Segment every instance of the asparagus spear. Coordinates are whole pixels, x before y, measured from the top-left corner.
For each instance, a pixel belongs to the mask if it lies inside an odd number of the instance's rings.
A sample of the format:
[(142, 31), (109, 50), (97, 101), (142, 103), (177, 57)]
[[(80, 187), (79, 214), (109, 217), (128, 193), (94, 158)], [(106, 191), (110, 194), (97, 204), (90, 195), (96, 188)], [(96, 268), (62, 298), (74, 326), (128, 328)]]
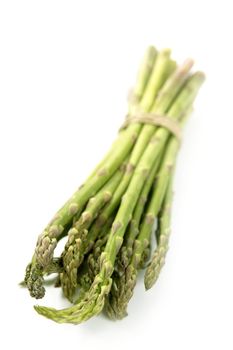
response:
[(138, 72), (136, 81), (131, 99), (129, 99), (129, 114), (134, 114), (135, 110), (144, 94), (146, 86), (148, 85), (148, 81), (150, 78), (152, 70), (156, 61), (158, 52), (157, 51), (154, 46), (149, 46), (147, 50), (146, 51), (141, 64)]
[[(35, 306), (37, 312), (58, 322), (77, 323), (82, 322), (99, 313), (102, 309), (104, 305), (105, 297), (110, 291), (112, 281), (111, 277), (116, 256), (122, 244), (124, 234), (139, 196), (140, 192), (153, 163), (154, 163), (165, 144), (169, 136), (169, 131), (161, 127), (156, 131), (156, 141), (149, 144), (143, 154), (137, 166), (120, 206), (113, 224), (105, 250), (101, 255), (100, 263), (101, 267), (99, 274), (96, 276), (90, 289), (85, 295), (81, 302), (67, 309), (59, 310), (39, 306)], [(188, 81), (178, 96), (173, 103), (169, 111), (170, 118), (178, 119), (180, 114), (192, 101), (195, 96), (198, 89), (203, 81), (203, 74), (196, 72)], [(135, 259), (137, 260), (137, 254)]]
[(158, 244), (155, 250), (152, 258), (150, 263), (145, 272), (144, 281), (145, 286), (146, 290), (150, 289), (154, 284), (157, 280), (161, 270), (165, 262), (165, 257), (168, 250), (168, 244), (170, 233), (171, 208), (172, 198), (173, 195), (172, 190), (172, 178), (168, 187), (167, 193), (165, 197), (163, 205), (159, 214), (158, 220), (159, 222), (157, 230), (158, 236)]

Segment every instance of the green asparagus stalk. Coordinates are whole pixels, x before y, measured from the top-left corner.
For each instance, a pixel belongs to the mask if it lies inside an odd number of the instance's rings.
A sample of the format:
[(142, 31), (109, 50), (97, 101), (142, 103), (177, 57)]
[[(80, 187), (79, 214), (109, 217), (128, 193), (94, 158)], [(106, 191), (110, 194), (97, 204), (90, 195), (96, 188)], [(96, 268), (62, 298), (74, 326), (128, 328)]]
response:
[(132, 91), (133, 94), (129, 100), (129, 114), (132, 115), (135, 111), (141, 99), (144, 94), (146, 86), (148, 85), (148, 81), (151, 75), (152, 70), (154, 66), (157, 56), (158, 53), (154, 46), (149, 46), (147, 50), (146, 51), (139, 69), (136, 81), (133, 92)]
[(146, 290), (150, 289), (154, 285), (157, 280), (161, 270), (164, 265), (165, 261), (165, 257), (168, 250), (168, 244), (170, 233), (171, 208), (172, 199), (173, 195), (172, 188), (172, 178), (168, 187), (167, 193), (165, 197), (163, 205), (158, 217), (158, 221), (159, 221), (157, 230), (158, 234), (158, 244), (156, 248), (150, 263), (146, 270), (144, 277), (144, 282)]
[(170, 49), (165, 49), (160, 52), (159, 52), (151, 73), (147, 84), (143, 95), (140, 102), (140, 110), (145, 111), (150, 111), (152, 105), (153, 105), (155, 98), (161, 87), (166, 80), (168, 75), (170, 72), (170, 56), (171, 52)]

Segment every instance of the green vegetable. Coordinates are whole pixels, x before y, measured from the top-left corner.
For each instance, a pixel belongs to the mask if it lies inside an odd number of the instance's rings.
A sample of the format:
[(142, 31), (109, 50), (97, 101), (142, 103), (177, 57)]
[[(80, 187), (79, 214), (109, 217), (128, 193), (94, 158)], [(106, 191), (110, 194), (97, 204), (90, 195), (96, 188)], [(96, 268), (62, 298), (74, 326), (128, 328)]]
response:
[[(157, 237), (157, 246), (145, 273), (145, 286), (148, 290), (157, 279), (165, 260), (170, 229), (170, 211), (172, 196), (172, 182), (180, 141), (175, 129), (182, 128), (195, 99), (197, 93), (204, 80), (204, 76), (202, 72), (190, 73), (193, 63), (189, 58), (180, 66), (170, 57), (171, 53), (168, 49), (159, 52), (153, 47), (149, 47), (144, 56), (137, 78), (134, 90), (129, 100), (128, 113), (129, 122), (134, 116), (156, 116), (163, 120), (166, 116), (167, 124), (176, 123), (176, 128), (138, 122), (132, 122), (122, 129), (110, 150), (81, 187), (58, 212), (39, 237), (33, 257), (26, 270), (25, 283), (31, 295), (36, 298), (42, 298), (44, 294), (44, 276), (56, 272), (64, 294), (74, 305), (62, 310), (35, 305), (35, 310), (40, 314), (57, 322), (78, 324), (101, 312), (104, 307), (108, 316), (113, 319), (120, 319), (127, 314), (127, 305), (132, 296), (139, 270), (144, 269), (150, 257), (152, 235), (155, 222), (158, 218)], [(63, 252), (59, 258), (54, 258), (54, 252), (58, 241), (68, 235)], [(77, 294), (78, 298), (74, 301)]]

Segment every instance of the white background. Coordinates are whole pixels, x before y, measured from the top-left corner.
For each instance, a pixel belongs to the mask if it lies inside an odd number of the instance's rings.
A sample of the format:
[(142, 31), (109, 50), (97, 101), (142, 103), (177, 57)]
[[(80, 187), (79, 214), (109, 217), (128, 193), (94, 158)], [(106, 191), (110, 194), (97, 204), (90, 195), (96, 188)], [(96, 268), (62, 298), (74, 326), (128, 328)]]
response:
[[(2, 348), (45, 349), (125, 349), (129, 348), (186, 349), (232, 349), (233, 290), (232, 273), (233, 247), (232, 210), (233, 88), (232, 14), (231, 1), (183, 1), (179, 0), (143, 1), (22, 1), (1, 0), (0, 5), (0, 157), (1, 251), (0, 257), (1, 275), (1, 338)], [(159, 48), (170, 47), (174, 49), (173, 57), (180, 62), (191, 55), (196, 61), (196, 68), (206, 71), (207, 80), (199, 95), (194, 113), (187, 126), (177, 168), (171, 242), (166, 264), (158, 282), (152, 290), (144, 292), (142, 280), (138, 285), (129, 307), (129, 316), (120, 322), (112, 322), (101, 316), (78, 326), (60, 325), (37, 315), (32, 307), (35, 302), (24, 289), (20, 289), (17, 284), (24, 277), (24, 269), (31, 257), (37, 236), (54, 213), (81, 183), (110, 145), (126, 111), (126, 99), (128, 88), (133, 84), (138, 64), (148, 44), (154, 44)], [(40, 304), (62, 307), (68, 304), (61, 298), (59, 290), (50, 289)]]

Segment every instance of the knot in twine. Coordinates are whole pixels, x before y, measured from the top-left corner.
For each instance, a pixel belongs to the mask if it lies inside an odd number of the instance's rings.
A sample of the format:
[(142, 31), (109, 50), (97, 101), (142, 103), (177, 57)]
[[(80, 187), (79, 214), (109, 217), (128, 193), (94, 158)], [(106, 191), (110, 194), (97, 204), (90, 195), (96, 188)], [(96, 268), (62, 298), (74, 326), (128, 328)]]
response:
[(166, 128), (171, 133), (179, 140), (177, 141), (181, 141), (182, 135), (180, 124), (175, 120), (170, 118), (169, 116), (155, 113), (140, 113), (140, 112), (130, 116), (132, 115), (127, 115), (125, 120), (123, 124), (120, 129), (120, 130), (124, 129), (129, 125), (133, 123), (149, 124)]
[[(141, 111), (139, 105), (138, 107), (138, 112), (137, 112), (132, 115), (126, 115), (126, 116), (125, 120), (120, 129), (120, 131), (124, 129), (129, 125), (133, 123), (148, 124), (166, 128), (169, 132), (173, 134), (178, 140), (180, 143), (182, 136), (182, 132), (181, 127), (179, 122), (173, 119), (172, 118), (165, 114), (153, 113), (154, 112), (145, 113)], [(130, 93), (129, 98), (131, 103), (133, 101), (135, 106), (137, 106), (139, 102), (136, 96), (131, 92)]]

